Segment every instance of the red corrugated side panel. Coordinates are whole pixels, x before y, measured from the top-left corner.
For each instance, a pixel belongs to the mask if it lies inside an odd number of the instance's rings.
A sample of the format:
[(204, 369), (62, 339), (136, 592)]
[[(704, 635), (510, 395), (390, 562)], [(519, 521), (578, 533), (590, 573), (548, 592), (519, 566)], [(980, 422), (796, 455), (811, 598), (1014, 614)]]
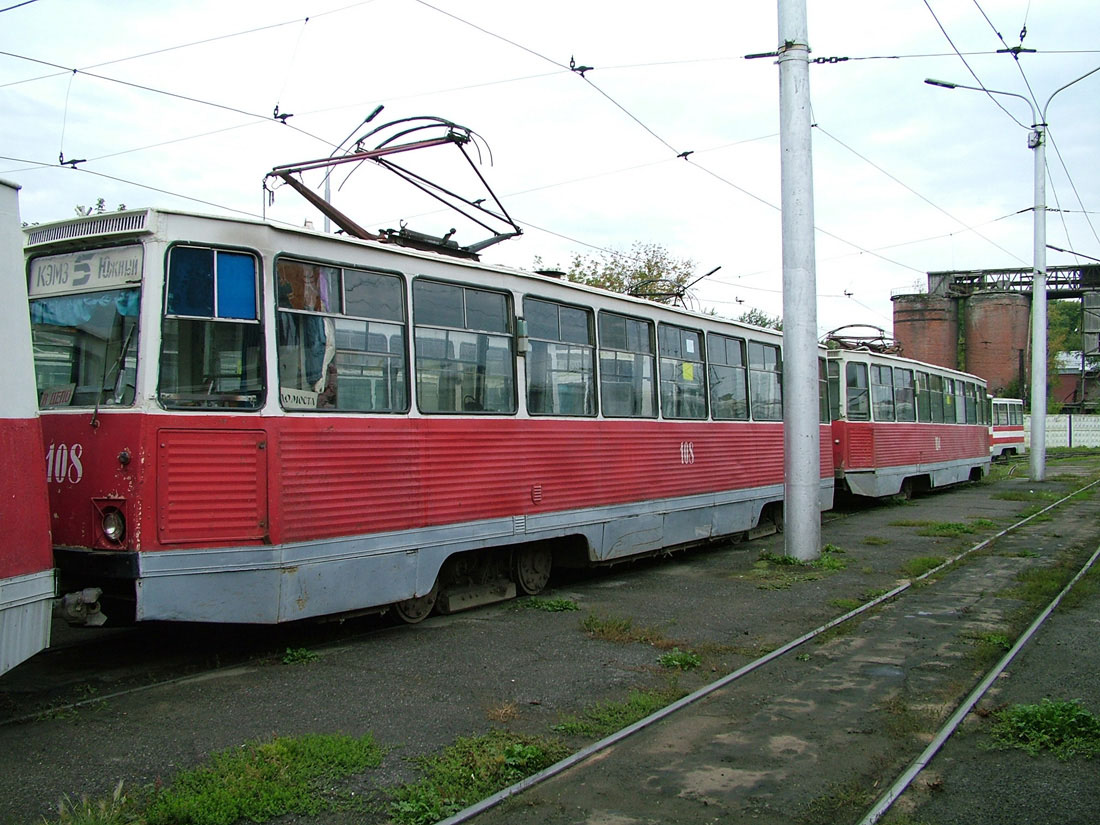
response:
[[(287, 418), (279, 423), (277, 458), (279, 477), (271, 540), (278, 542), (401, 529), (504, 516), (558, 511), (783, 483), (782, 425), (739, 423), (697, 424), (648, 421), (602, 421), (498, 419), (337, 419), (319, 429), (315, 420)], [(832, 477), (831, 454), (824, 444), (822, 477)]]
[(157, 434), (157, 493), (158, 539), (165, 544), (204, 542), (227, 543), (256, 541), (266, 537), (268, 526), (267, 503), (267, 434), (262, 430), (226, 429), (160, 429)]
[(987, 456), (989, 447), (988, 428), (980, 425), (968, 425), (838, 421), (833, 423), (834, 437), (839, 441), (836, 462), (839, 469), (850, 470), (905, 466)]
[(38, 419), (0, 419), (0, 523), (4, 524), (3, 550), (0, 554), (0, 578), (39, 573), (53, 567), (41, 431)]

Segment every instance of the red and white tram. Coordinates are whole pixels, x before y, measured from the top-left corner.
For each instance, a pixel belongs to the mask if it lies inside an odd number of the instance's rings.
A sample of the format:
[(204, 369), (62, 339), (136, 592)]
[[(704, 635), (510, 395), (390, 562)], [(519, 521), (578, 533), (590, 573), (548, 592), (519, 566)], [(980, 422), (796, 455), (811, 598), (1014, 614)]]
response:
[[(51, 550), (45, 476), (41, 450), (42, 438), (35, 399), (29, 324), (25, 307), (18, 301), (0, 303), (0, 387), (0, 455), (4, 464), (0, 473), (0, 522), (5, 526), (0, 544), (0, 674), (8, 670), (49, 645), (55, 582)], [(21, 294), (22, 242), (16, 185), (0, 181), (0, 272), (8, 294)]]
[(1025, 442), (1023, 401), (1019, 399), (990, 397), (990, 453), (993, 460), (1024, 454), (1028, 451)]
[(865, 349), (841, 349), (829, 351), (830, 395), (834, 457), (837, 480), (855, 495), (878, 497), (903, 494), (981, 478), (989, 471), (989, 433), (985, 402), (986, 388), (984, 381), (976, 376)]
[[(141, 209), (28, 228), (27, 275), (55, 549), (63, 591), (101, 592), (103, 609), (146, 620), (270, 623), (391, 606), (406, 621), (544, 587), (553, 562), (600, 563), (779, 524), (784, 491), (780, 335), (546, 277), (395, 246), (254, 222)], [(820, 503), (830, 508), (834, 481), (827, 404), (823, 402)]]

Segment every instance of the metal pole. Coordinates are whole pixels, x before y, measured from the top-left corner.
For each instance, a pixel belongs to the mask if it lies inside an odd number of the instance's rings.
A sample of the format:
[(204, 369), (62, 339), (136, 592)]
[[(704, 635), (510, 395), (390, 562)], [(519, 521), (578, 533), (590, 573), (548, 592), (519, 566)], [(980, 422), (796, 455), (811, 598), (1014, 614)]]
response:
[(781, 180), (782, 194), (784, 467), (785, 515), (785, 553), (797, 559), (810, 560), (820, 556), (820, 450), (816, 286), (807, 20), (805, 0), (778, 0), (779, 36)]
[(1031, 441), (1029, 465), (1031, 481), (1039, 482), (1045, 479), (1046, 443), (1047, 370), (1047, 299), (1046, 276), (1045, 155), (1045, 123), (1035, 123), (1028, 140), (1034, 152), (1034, 268), (1032, 298), (1032, 340)]

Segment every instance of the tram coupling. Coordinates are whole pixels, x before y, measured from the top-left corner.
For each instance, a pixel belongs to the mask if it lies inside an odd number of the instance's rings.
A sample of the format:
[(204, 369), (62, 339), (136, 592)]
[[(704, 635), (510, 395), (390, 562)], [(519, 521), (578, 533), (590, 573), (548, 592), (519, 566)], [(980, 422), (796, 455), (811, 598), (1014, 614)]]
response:
[(59, 609), (62, 617), (70, 626), (99, 627), (106, 623), (107, 617), (101, 610), (100, 599), (102, 595), (102, 589), (92, 587), (63, 595), (59, 602)]

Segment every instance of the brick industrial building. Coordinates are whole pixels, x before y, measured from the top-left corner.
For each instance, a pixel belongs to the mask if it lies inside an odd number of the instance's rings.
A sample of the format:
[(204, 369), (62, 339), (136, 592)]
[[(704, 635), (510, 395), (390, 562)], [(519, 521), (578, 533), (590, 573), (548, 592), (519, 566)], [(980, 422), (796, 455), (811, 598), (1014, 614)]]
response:
[[(927, 293), (893, 295), (893, 333), (903, 356), (964, 370), (986, 379), (990, 393), (1027, 398), (1030, 357), (1030, 308), (1033, 269), (1003, 269), (960, 272), (929, 272)], [(1050, 299), (1078, 299), (1082, 301), (1085, 356), (1097, 354), (1100, 335), (1100, 265), (1047, 268), (1047, 294)]]

